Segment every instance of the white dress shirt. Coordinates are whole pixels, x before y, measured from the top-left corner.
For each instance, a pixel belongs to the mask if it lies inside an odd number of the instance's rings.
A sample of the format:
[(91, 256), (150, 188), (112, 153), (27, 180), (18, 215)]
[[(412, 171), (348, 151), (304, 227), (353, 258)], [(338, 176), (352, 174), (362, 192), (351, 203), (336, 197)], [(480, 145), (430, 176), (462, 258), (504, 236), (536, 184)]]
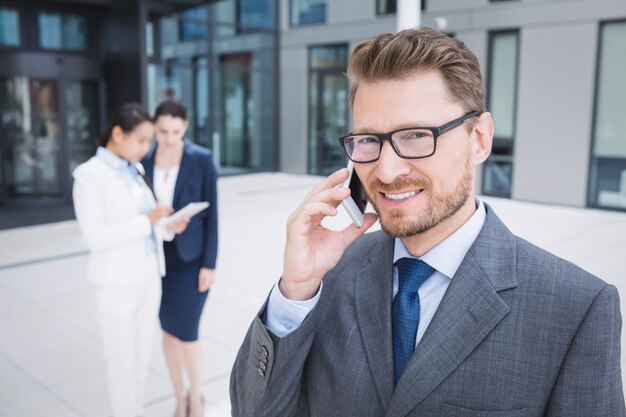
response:
[[(399, 258), (410, 257), (422, 260), (435, 269), (434, 273), (422, 284), (418, 291), (420, 302), (420, 318), (416, 338), (416, 347), (420, 341), (432, 319), (453, 277), (470, 248), (483, 227), (486, 216), (486, 210), (482, 201), (476, 199), (477, 209), (467, 222), (450, 236), (419, 258), (411, 256), (399, 237), (395, 239), (394, 254), (394, 264)], [(323, 287), (323, 282), (314, 298), (303, 301), (296, 301), (285, 298), (280, 291), (278, 285), (273, 286), (266, 308), (266, 327), (277, 336), (283, 337), (299, 327), (318, 301)], [(398, 276), (397, 267), (393, 266), (393, 297), (398, 292)]]
[(158, 168), (155, 164), (154, 169), (154, 178), (153, 185), (159, 204), (172, 207), (173, 202), (175, 187), (180, 166), (179, 165), (166, 169)]

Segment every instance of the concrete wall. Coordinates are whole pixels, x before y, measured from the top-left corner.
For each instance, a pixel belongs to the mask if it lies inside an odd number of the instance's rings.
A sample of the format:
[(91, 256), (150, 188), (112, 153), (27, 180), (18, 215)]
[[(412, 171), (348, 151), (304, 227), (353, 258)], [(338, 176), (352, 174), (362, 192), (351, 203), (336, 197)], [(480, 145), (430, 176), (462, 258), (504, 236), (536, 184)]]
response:
[(520, 56), (517, 131), (514, 144), (513, 197), (517, 199), (581, 206), (585, 206), (591, 141), (597, 37), (598, 28), (594, 22), (547, 27), (532, 27), (524, 29), (520, 34), (521, 52)]

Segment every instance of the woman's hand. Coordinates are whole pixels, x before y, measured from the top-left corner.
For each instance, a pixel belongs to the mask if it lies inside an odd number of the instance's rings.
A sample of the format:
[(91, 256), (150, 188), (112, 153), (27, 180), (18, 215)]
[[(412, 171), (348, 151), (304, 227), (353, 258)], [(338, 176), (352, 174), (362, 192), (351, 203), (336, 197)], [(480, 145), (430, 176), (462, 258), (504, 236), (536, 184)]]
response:
[(181, 219), (173, 222), (172, 222), (167, 225), (167, 230), (172, 233), (179, 234), (183, 233), (186, 229), (189, 223), (190, 219), (189, 217), (185, 217)]
[(148, 217), (150, 221), (150, 223), (154, 225), (155, 224), (163, 217), (170, 215), (173, 211), (174, 210), (170, 207), (166, 206), (157, 206), (156, 208), (149, 213), (148, 212)]
[(214, 269), (204, 268), (204, 267), (199, 270), (198, 285), (198, 292), (205, 292), (212, 287), (215, 279)]

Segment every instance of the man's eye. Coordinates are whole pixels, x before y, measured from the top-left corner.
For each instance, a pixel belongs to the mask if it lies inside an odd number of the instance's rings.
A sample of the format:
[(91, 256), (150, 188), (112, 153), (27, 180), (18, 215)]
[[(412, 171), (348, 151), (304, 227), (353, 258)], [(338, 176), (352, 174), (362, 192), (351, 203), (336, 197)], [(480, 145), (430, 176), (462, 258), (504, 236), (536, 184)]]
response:
[(402, 139), (405, 140), (418, 139), (422, 139), (428, 137), (428, 136), (425, 132), (421, 131), (407, 131), (402, 135)]
[(375, 137), (363, 137), (357, 139), (357, 144), (360, 145), (376, 144), (378, 143), (378, 139)]

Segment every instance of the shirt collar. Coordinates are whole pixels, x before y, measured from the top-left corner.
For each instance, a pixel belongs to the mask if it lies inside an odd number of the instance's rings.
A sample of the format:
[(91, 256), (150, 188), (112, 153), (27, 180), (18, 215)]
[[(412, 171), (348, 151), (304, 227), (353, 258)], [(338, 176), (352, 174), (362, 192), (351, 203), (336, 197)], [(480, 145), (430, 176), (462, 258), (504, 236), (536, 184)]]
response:
[(475, 198), (477, 209), (473, 215), (454, 233), (421, 257), (411, 256), (400, 238), (395, 238), (394, 255), (394, 264), (399, 258), (408, 257), (421, 259), (439, 272), (451, 279), (454, 275), (480, 232), (484, 224), (486, 216), (486, 210), (482, 201)]
[(96, 156), (109, 166), (115, 170), (120, 171), (128, 170), (135, 174), (134, 166), (131, 163), (124, 159), (118, 156), (109, 150), (104, 147), (98, 147), (96, 152)]

